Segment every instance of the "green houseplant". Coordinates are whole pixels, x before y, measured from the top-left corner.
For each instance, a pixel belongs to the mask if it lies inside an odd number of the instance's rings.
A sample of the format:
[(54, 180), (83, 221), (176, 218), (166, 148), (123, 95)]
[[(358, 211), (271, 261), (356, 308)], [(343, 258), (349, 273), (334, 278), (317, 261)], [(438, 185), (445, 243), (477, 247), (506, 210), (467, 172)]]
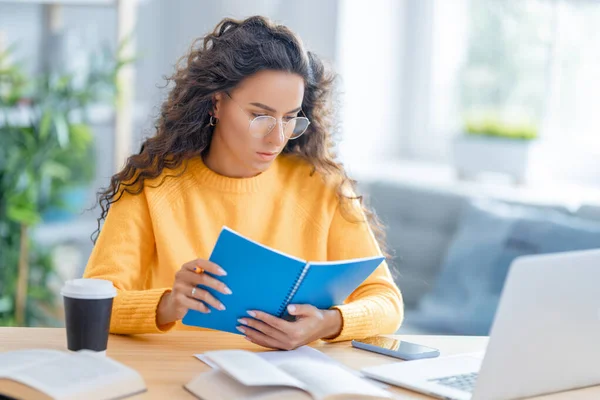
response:
[(483, 173), (493, 173), (500, 174), (510, 177), (516, 184), (524, 184), (527, 180), (530, 156), (533, 146), (538, 137), (538, 129), (536, 125), (530, 122), (507, 120), (493, 114), (486, 114), (475, 117), (469, 116), (465, 120), (462, 134), (457, 135), (453, 143), (453, 151), (454, 165), (460, 179), (475, 179)]
[(120, 68), (128, 62), (107, 51), (92, 58), (91, 68), (84, 80), (71, 74), (45, 74), (35, 77), (26, 76), (18, 64), (9, 61), (10, 50), (0, 53), (0, 325), (51, 325), (57, 318), (51, 306), (55, 295), (47, 286), (54, 274), (49, 250), (33, 244), (29, 236), (30, 228), (42, 222), (42, 217), (48, 209), (62, 205), (63, 194), (73, 186), (89, 182), (94, 175), (92, 131), (85, 111), (90, 104), (111, 101), (116, 93), (116, 76)]
[(526, 122), (507, 122), (498, 117), (487, 116), (478, 118), (470, 117), (465, 119), (464, 128), (465, 134), (470, 135), (513, 140), (534, 140), (538, 138), (538, 133), (537, 128), (534, 124)]

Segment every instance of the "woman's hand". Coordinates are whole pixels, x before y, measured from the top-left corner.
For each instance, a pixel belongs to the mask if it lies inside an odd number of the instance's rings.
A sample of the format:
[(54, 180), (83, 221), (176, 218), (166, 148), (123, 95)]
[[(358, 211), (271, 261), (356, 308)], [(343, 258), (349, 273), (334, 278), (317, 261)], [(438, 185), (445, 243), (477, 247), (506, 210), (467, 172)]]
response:
[(342, 330), (342, 316), (338, 310), (321, 310), (311, 305), (290, 305), (287, 312), (297, 318), (292, 322), (262, 312), (252, 310), (247, 313), (253, 318), (242, 318), (237, 321), (241, 324), (237, 328), (249, 341), (268, 348), (291, 350), (322, 338), (334, 337)]
[[(225, 306), (211, 295), (208, 291), (197, 287), (197, 285), (202, 285), (216, 290), (224, 294), (231, 294), (231, 290), (224, 284), (218, 280), (203, 272), (206, 271), (212, 274), (222, 276), (226, 275), (226, 272), (219, 266), (207, 260), (197, 259), (184, 264), (176, 274), (174, 284), (171, 292), (167, 293), (162, 297), (157, 309), (156, 321), (159, 326), (174, 322), (183, 318), (189, 309), (197, 310), (203, 313), (210, 313), (210, 308), (204, 303), (206, 303), (219, 310), (224, 310)], [(202, 270), (202, 274), (197, 272)]]

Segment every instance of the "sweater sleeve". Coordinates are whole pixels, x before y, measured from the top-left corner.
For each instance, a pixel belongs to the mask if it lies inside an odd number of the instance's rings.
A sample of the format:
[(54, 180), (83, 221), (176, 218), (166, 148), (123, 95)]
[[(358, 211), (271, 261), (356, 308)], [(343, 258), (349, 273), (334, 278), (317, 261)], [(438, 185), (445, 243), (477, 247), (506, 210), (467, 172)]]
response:
[[(402, 296), (385, 261), (348, 297), (343, 305), (337, 305), (332, 308), (339, 310), (342, 316), (343, 323), (341, 331), (336, 337), (327, 338), (328, 341), (339, 341), (363, 338), (380, 334), (392, 334), (398, 329), (402, 322), (404, 313)], [(337, 207), (328, 233), (328, 259), (333, 260), (368, 257), (382, 253), (357, 201), (353, 201), (352, 216), (341, 212), (341, 206)]]
[(117, 295), (113, 303), (110, 332), (120, 334), (130, 334), (164, 332), (172, 328), (174, 323), (158, 327), (156, 321), (156, 310), (162, 297), (171, 288), (144, 289), (144, 284), (149, 274), (155, 249), (155, 239), (146, 196), (143, 192), (137, 195), (125, 194), (110, 207), (106, 220), (91, 255), (84, 274), (85, 278), (105, 279), (111, 281), (117, 290)]

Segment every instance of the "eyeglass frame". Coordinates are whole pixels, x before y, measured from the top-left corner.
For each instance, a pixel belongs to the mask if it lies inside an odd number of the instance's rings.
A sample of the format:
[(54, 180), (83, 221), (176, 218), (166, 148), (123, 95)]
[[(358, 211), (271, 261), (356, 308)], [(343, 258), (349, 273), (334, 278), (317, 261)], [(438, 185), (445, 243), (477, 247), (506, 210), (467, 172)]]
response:
[[(261, 138), (263, 138), (270, 134), (273, 130), (277, 124), (277, 118), (269, 115), (254, 116), (243, 108), (236, 100), (232, 98), (231, 94), (227, 91), (224, 93), (237, 105), (239, 109), (247, 115), (249, 121), (248, 130), (249, 130), (255, 120), (260, 118), (269, 117), (275, 119), (275, 123), (271, 129)], [(281, 121), (282, 131), (284, 132), (287, 125), (291, 120), (296, 119), (305, 119), (308, 123), (306, 127), (302, 133), (295, 137), (287, 137), (284, 133), (283, 136), (289, 140), (294, 140), (300, 138), (308, 129), (311, 123), (310, 119), (307, 118), (306, 115), (302, 109), (299, 111), (304, 115), (300, 117), (296, 116), (287, 121)]]

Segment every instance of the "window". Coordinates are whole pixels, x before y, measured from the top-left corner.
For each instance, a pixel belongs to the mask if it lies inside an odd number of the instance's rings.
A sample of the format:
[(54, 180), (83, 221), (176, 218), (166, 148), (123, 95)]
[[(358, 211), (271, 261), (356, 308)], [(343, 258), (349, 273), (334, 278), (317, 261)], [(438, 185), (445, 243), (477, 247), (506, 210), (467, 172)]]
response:
[(419, 68), (429, 70), (422, 79), (430, 79), (417, 87), (429, 94), (420, 105), (429, 110), (419, 123), (412, 123), (421, 128), (407, 131), (411, 136), (409, 153), (411, 157), (446, 162), (450, 156), (450, 142), (453, 136), (461, 132), (468, 116), (494, 114), (503, 120), (531, 122), (537, 127), (543, 143), (557, 147), (566, 145), (575, 153), (600, 152), (600, 81), (600, 2), (579, 0), (461, 0), (450, 2), (443, 0), (431, 0), (432, 5), (429, 17), (432, 35), (429, 43), (423, 41), (419, 47), (429, 48), (431, 53), (430, 63)]

